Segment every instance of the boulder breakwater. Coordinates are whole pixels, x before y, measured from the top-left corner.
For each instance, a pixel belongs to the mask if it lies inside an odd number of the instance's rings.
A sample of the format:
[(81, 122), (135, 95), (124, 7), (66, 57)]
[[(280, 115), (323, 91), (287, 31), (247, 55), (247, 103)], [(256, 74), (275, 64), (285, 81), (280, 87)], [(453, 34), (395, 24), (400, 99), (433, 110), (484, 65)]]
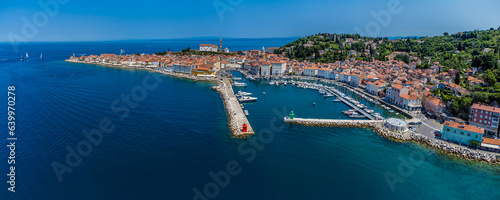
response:
[(348, 127), (371, 128), (378, 134), (383, 137), (388, 139), (400, 142), (409, 142), (411, 141), (419, 143), (438, 150), (446, 154), (457, 156), (463, 159), (493, 164), (500, 164), (500, 156), (493, 154), (474, 150), (463, 146), (459, 146), (427, 137), (419, 133), (408, 131), (399, 132), (393, 131), (384, 126), (384, 120), (339, 120), (317, 119), (303, 119), (299, 118), (291, 119), (285, 116), (285, 122), (308, 126), (335, 127)]
[[(223, 100), (224, 104), (228, 117), (228, 124), (234, 136), (244, 136), (254, 134), (253, 128), (252, 128), (237, 99), (231, 86), (231, 84), (227, 78), (221, 78), (223, 79), (217, 82), (220, 83), (216, 86), (212, 86), (211, 88), (217, 91), (221, 96)], [(243, 126), (246, 126), (246, 130), (243, 129)]]

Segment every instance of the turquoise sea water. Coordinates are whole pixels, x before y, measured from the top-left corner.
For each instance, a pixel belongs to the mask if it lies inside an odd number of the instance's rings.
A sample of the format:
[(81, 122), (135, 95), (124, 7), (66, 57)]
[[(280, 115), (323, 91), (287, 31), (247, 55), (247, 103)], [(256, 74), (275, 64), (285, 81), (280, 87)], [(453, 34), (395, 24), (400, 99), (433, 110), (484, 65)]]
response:
[[(7, 94), (7, 85), (16, 85), (16, 130), (18, 137), (16, 153), (16, 193), (7, 192), (6, 175), (0, 175), (0, 198), (5, 199), (195, 199), (197, 190), (207, 199), (500, 199), (500, 167), (466, 162), (413, 143), (399, 143), (382, 138), (369, 129), (313, 127), (283, 124), (282, 118), (293, 110), (297, 117), (334, 118), (346, 118), (341, 113), (347, 106), (324, 99), (315, 91), (282, 86), (277, 87), (251, 81), (245, 91), (252, 92), (259, 98), (258, 102), (244, 105), (251, 124), (258, 134), (245, 139), (231, 137), (227, 122), (227, 117), (220, 95), (210, 88), (213, 84), (162, 76), (157, 87), (148, 91), (123, 120), (112, 106), (114, 101), (128, 95), (144, 84), (144, 79), (155, 74), (138, 70), (125, 70), (89, 65), (67, 63), (62, 60), (70, 56), (76, 48), (87, 53), (109, 52), (113, 49), (132, 49), (143, 44), (101, 43), (75, 43), (33, 44), (20, 47), (29, 50), (32, 60), (21, 62), (8, 44), (0, 46), (1, 57), (8, 59), (0, 61), (0, 82), (3, 93)], [(101, 119), (109, 119), (115, 128), (111, 133), (103, 134), (102, 144), (94, 147), (89, 155), (83, 156), (81, 163), (63, 176), (63, 182), (59, 182), (51, 165), (55, 162), (66, 163), (67, 146), (75, 150), (80, 142), (87, 139), (82, 132), (98, 128)], [(0, 174), (7, 174), (7, 132), (4, 126), (0, 152)], [(150, 53), (162, 50), (164, 44), (140, 52)], [(228, 163), (238, 171), (226, 177)], [(0, 112), (1, 123), (7, 124), (7, 112)], [(37, 57), (43, 51), (45, 59), (41, 62)], [(6, 98), (0, 98), (0, 104), (7, 106)], [(221, 178), (214, 180), (213, 174)]]

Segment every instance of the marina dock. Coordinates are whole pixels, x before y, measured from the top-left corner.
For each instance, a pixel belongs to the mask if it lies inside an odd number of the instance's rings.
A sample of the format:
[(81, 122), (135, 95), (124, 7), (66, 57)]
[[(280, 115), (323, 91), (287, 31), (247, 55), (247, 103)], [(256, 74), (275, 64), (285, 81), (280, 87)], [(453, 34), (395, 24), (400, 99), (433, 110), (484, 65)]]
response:
[(362, 109), (357, 107), (357, 106), (348, 101), (342, 97), (334, 91), (329, 88), (325, 87), (325, 91), (326, 90), (331, 93), (335, 95), (336, 95), (336, 97), (350, 107), (354, 109), (358, 112), (364, 115), (369, 119), (371, 120), (375, 120), (375, 117), (374, 117)]

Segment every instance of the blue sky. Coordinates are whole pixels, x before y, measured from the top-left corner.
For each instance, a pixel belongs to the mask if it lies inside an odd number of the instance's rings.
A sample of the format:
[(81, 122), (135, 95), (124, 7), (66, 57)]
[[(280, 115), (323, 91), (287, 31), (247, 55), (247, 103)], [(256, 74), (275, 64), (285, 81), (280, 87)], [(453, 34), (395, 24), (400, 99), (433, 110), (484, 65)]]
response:
[[(480, 0), (476, 1), (464, 0), (352, 0), (348, 1), (320, 0), (202, 0), (181, 1), (161, 0), (126, 1), (106, 0), (40, 0), (40, 2), (61, 2), (57, 12), (49, 13), (38, 4), (39, 0), (1, 0), (0, 5), (0, 41), (9, 41), (9, 37), (18, 36), (28, 41), (79, 41), (141, 39), (159, 39), (216, 36), (244, 38), (282, 37), (303, 36), (320, 32), (341, 33), (359, 33), (372, 36), (427, 36), (440, 35), (445, 31), (451, 33), (468, 30), (494, 28), (500, 27), (500, 0)], [(370, 12), (390, 14), (390, 20), (379, 22)], [(388, 3), (399, 2), (396, 13), (389, 12)], [(29, 25), (35, 27), (36, 31), (27, 32)], [(213, 3), (218, 5), (223, 12), (218, 12)]]

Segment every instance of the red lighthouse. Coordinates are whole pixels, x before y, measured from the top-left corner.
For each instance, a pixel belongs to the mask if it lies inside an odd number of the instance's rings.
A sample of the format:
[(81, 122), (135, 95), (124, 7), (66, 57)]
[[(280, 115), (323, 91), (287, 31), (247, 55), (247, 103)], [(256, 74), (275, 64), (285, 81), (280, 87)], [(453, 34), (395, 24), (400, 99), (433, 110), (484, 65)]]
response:
[(247, 126), (245, 122), (242, 127), (243, 127), (242, 132), (247, 132)]

